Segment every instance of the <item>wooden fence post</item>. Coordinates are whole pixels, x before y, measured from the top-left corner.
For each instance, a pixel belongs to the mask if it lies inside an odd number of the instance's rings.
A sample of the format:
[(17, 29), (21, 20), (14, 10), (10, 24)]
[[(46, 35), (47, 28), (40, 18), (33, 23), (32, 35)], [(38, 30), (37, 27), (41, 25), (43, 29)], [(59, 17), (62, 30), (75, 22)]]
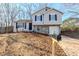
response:
[(55, 49), (57, 42), (57, 40), (56, 39), (52, 37), (52, 56), (55, 56), (56, 48)]

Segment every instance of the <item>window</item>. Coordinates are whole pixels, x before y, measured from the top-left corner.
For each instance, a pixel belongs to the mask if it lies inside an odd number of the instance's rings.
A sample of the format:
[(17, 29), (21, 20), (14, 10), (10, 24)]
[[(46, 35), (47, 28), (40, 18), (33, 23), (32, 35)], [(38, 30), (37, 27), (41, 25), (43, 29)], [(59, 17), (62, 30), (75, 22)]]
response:
[(20, 24), (21, 23), (16, 23), (16, 28), (23, 28), (24, 25), (22, 23)]
[(52, 15), (51, 18), (52, 21), (55, 21), (55, 15)]
[(35, 15), (35, 21), (37, 21), (37, 15)]
[(26, 28), (26, 22), (25, 24), (25, 30)]
[(42, 21), (42, 14), (40, 17), (40, 21)]
[(16, 28), (18, 28), (18, 23), (16, 21)]
[(50, 15), (49, 13), (49, 21), (57, 21), (57, 15), (56, 14), (54, 15)]
[(44, 14), (42, 15), (35, 16), (35, 21), (42, 21), (43, 20)]
[(55, 19), (57, 22), (57, 15), (55, 13)]
[(51, 21), (51, 15), (49, 13), (49, 21)]
[(37, 16), (37, 21), (40, 21), (40, 16)]

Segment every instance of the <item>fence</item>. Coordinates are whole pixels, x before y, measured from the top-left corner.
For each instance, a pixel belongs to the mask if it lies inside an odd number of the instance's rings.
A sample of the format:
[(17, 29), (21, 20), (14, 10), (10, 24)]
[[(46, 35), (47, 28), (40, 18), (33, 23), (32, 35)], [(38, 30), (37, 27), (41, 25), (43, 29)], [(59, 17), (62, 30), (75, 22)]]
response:
[(0, 33), (9, 33), (13, 32), (13, 27), (11, 26), (7, 27), (0, 27)]
[(52, 55), (55, 56), (66, 56), (66, 54), (62, 48), (58, 43), (58, 41), (56, 41), (53, 37), (52, 39)]

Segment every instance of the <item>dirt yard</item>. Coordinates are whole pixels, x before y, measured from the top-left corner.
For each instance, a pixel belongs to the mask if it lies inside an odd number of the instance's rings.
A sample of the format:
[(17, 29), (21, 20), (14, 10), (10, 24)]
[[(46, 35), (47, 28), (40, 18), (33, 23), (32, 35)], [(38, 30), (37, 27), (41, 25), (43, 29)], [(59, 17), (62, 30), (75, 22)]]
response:
[(51, 47), (52, 43), (51, 38), (48, 36), (38, 34), (32, 33), (12, 33), (8, 34), (0, 34), (0, 55), (4, 55), (13, 56), (11, 55), (16, 56), (34, 56), (32, 55), (37, 56), (38, 55), (39, 56), (48, 55), (49, 57), (52, 53), (52, 45)]
[(0, 55), (3, 56), (52, 56), (50, 55), (59, 56), (70, 56), (74, 55), (75, 56), (79, 55), (79, 40), (77, 39), (72, 38), (67, 36), (62, 36), (62, 41), (58, 42), (49, 36), (44, 35), (40, 34), (32, 33), (11, 33), (7, 34), (0, 34)]
[(51, 36), (41, 35), (43, 34), (29, 33), (10, 33), (8, 34), (0, 34), (0, 55), (3, 56), (7, 56), (5, 55), (10, 56), (53, 56), (51, 55), (60, 56), (65, 56), (66, 55), (62, 48), (60, 47), (58, 43), (55, 39), (50, 37)]

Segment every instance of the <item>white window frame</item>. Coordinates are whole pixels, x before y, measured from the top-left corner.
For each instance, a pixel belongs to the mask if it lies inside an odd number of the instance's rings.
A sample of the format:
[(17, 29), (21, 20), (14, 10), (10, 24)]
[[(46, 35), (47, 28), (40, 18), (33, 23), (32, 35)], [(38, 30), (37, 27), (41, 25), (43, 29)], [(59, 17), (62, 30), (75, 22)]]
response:
[(55, 22), (55, 14), (50, 14), (51, 16), (51, 20), (49, 20)]

